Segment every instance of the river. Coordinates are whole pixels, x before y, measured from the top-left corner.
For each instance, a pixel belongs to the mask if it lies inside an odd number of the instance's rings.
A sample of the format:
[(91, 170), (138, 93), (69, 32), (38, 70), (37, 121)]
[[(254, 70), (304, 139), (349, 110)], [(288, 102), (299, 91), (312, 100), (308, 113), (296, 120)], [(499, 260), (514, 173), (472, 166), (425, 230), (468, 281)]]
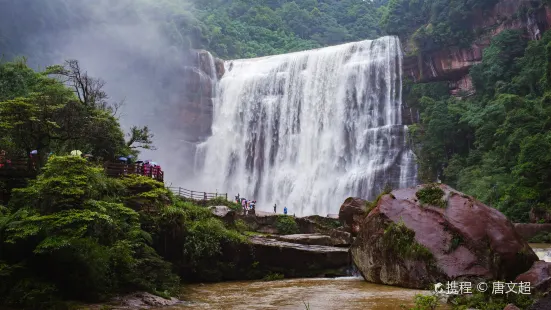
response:
[[(426, 291), (407, 289), (370, 283), (366, 282), (360, 277), (335, 278), (293, 279), (264, 282), (265, 281), (244, 281), (186, 285), (182, 289), (182, 293), (185, 304), (170, 308), (174, 310), (195, 309), (251, 310), (264, 309), (305, 310), (303, 309), (322, 310), (338, 309), (343, 310), (369, 309), (374, 310), (393, 310), (401, 309), (400, 305), (412, 306), (414, 295), (428, 292)], [(551, 244), (530, 244), (540, 259), (551, 261)]]

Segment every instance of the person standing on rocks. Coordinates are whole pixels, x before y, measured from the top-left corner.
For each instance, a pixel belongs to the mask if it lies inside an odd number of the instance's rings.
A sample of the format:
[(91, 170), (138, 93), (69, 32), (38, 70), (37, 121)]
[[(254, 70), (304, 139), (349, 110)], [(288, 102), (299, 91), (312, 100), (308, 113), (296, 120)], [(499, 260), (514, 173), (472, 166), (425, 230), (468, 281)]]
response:
[(276, 213), (276, 204), (274, 204), (274, 213)]
[(284, 215), (287, 215), (287, 207), (284, 207)]

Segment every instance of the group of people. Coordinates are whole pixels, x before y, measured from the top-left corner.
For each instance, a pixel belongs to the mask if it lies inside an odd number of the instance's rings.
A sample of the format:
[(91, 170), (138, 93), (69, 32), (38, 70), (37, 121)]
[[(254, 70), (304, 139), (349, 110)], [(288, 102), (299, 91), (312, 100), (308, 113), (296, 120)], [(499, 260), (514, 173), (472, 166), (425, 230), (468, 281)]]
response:
[[(7, 152), (4, 150), (0, 150), (0, 168), (14, 168), (12, 165), (12, 161), (8, 158), (7, 157)], [(36, 150), (32, 150), (29, 154), (29, 156), (27, 168), (28, 168), (36, 170), (37, 166), (38, 158), (38, 151)]]
[[(255, 214), (255, 210), (256, 200), (249, 200), (240, 196), (239, 192), (235, 197), (235, 201), (242, 206), (245, 215), (250, 214)], [(284, 207), (283, 211), (284, 215), (287, 215), (288, 211), (287, 207)], [(274, 213), (277, 213), (277, 204), (274, 204)]]
[(239, 193), (238, 193), (235, 198), (236, 199), (236, 203), (241, 204), (241, 205), (243, 209), (244, 215), (251, 214), (255, 214), (255, 210), (256, 200), (247, 200), (246, 198), (240, 197)]
[[(118, 162), (123, 164), (130, 165), (135, 164), (135, 169), (136, 169), (135, 173), (155, 178), (159, 177), (162, 171), (161, 167), (158, 163), (151, 160), (139, 160), (134, 162), (134, 156), (129, 155), (127, 156), (122, 156), (118, 157)], [(129, 172), (125, 168), (125, 174)]]

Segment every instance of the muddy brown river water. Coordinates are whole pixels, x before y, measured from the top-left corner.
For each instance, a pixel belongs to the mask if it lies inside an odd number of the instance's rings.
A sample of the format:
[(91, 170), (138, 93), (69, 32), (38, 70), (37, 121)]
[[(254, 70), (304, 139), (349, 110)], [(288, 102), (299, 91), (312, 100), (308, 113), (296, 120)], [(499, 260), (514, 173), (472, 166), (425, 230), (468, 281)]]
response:
[[(412, 306), (414, 295), (421, 293), (427, 294), (427, 291), (414, 290), (376, 284), (366, 282), (360, 277), (293, 279), (266, 282), (261, 281), (228, 282), (209, 284), (201, 284), (187, 285), (182, 288), (182, 296), (186, 303), (175, 307), (163, 309), (182, 310), (186, 309), (241, 310), (279, 309), (286, 310), (334, 310), (360, 310), (397, 310), (401, 309), (400, 305)], [(551, 244), (530, 244), (540, 258), (551, 262)]]

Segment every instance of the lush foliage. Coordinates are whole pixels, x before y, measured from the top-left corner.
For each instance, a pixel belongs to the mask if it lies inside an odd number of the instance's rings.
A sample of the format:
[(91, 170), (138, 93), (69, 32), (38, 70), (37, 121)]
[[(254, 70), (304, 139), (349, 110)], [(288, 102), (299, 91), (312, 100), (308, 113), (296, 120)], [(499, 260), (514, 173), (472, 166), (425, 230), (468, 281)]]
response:
[(0, 260), (2, 266), (0, 294), (0, 303), (19, 305), (33, 308), (48, 307), (57, 299), (99, 300), (119, 291), (138, 290), (172, 292), (177, 288), (178, 278), (172, 273), (170, 264), (164, 261), (151, 246), (151, 236), (141, 228), (139, 213), (124, 205), (115, 189), (124, 187), (112, 185), (118, 180), (107, 179), (102, 169), (91, 166), (86, 160), (76, 156), (64, 157), (53, 156), (49, 159), (41, 174), (25, 188), (15, 189), (7, 209), (1, 215)]
[[(472, 68), (471, 74), (477, 90), (477, 95), (462, 100), (449, 97), (438, 91), (439, 85), (424, 85), (421, 91), (413, 89), (412, 102), (420, 108), (422, 123), (412, 127), (412, 135), (418, 147), (420, 174), (423, 181), (429, 182), (438, 179), (499, 209), (514, 221), (528, 221), (528, 212), (532, 207), (547, 208), (551, 205), (551, 176), (548, 171), (551, 167), (551, 137), (549, 133), (551, 122), (549, 71), (551, 55), (551, 32), (546, 32), (541, 40), (528, 42), (518, 31), (504, 31), (492, 39), (492, 43), (484, 52), (482, 62)], [(419, 94), (427, 95), (419, 98)]]
[[(521, 309), (527, 309), (534, 301), (535, 295), (523, 294), (516, 294), (512, 293), (506, 294), (492, 294), (491, 289), (483, 293), (476, 290), (472, 294), (455, 296), (448, 302), (452, 305), (452, 309), (460, 310), (473, 309), (500, 310), (504, 309), (509, 304), (513, 304)], [(494, 284), (488, 283), (489, 287)]]
[(379, 37), (377, 9), (375, 3), (358, 0), (319, 0), (269, 1), (247, 0), (228, 1), (214, 0), (196, 1), (196, 14), (203, 25), (202, 32), (208, 42), (207, 49), (224, 58), (237, 58), (261, 56), (308, 49), (352, 41), (374, 38)]
[[(433, 295), (427, 295), (417, 294), (414, 298), (414, 307), (409, 309), (412, 310), (436, 310), (439, 304), (439, 300), (437, 296)], [(406, 307), (401, 307), (404, 308)]]
[[(209, 278), (209, 273), (220, 272), (217, 264), (224, 245), (244, 243), (244, 237), (215, 218), (207, 208), (176, 199), (164, 185), (150, 178), (134, 175), (120, 179), (108, 178), (99, 164), (120, 155), (137, 154), (137, 148), (151, 148), (151, 134), (147, 128), (132, 127), (126, 141), (115, 114), (118, 106), (109, 102), (107, 94), (102, 90), (103, 82), (87, 75), (76, 61), (69, 61), (63, 66), (53, 66), (42, 72), (35, 72), (22, 60), (0, 63), (0, 149), (6, 152), (2, 160), (28, 156), (30, 151), (36, 149), (40, 160), (33, 168), (35, 179), (29, 180), (17, 175), (0, 182), (0, 253), (0, 304), (34, 309), (58, 307), (62, 309), (61, 302), (69, 299), (93, 301), (102, 300), (116, 294), (142, 290), (165, 296), (177, 291), (180, 276), (187, 276), (188, 280)], [(61, 156), (55, 154), (68, 154), (74, 148), (93, 155), (93, 161), (77, 156)], [(239, 208), (236, 204), (221, 198), (208, 203)]]
[(295, 234), (299, 232), (299, 229), (294, 217), (286, 215), (278, 215), (276, 221), (275, 225), (277, 229), (279, 234), (284, 234), (282, 235), (291, 234)]
[[(27, 66), (25, 59), (18, 59), (13, 62), (0, 62), (0, 143), (2, 150), (7, 151), (7, 158), (27, 157), (31, 150), (38, 150), (38, 157), (45, 160), (50, 153), (67, 154), (72, 150), (77, 149), (92, 155), (97, 159), (111, 159), (118, 155), (134, 153), (135, 143), (142, 143), (142, 147), (149, 147), (151, 135), (147, 128), (133, 128), (129, 141), (125, 141), (125, 136), (114, 114), (116, 104), (111, 104), (102, 88), (104, 83), (83, 73), (77, 61), (67, 61), (66, 66), (52, 66), (41, 72), (36, 72)], [(62, 83), (60, 79), (66, 79), (69, 87)]]
[(48, 308), (65, 299), (89, 300), (101, 300), (114, 294), (137, 290), (144, 290), (164, 295), (176, 292), (179, 280), (174, 271), (188, 280), (213, 280), (221, 276), (218, 264), (224, 245), (245, 243), (245, 238), (236, 231), (229, 229), (206, 208), (176, 199), (163, 184), (143, 176), (134, 176), (121, 179), (106, 178), (102, 169), (77, 156), (51, 156), (37, 179), (29, 182), (28, 187), (15, 189), (7, 207), (0, 207), (0, 304), (38, 308)]
[(449, 46), (457, 46), (464, 47), (470, 45), (478, 31), (477, 27), (482, 28), (481, 17), (499, 1), (497, 0), (474, 0), (460, 1), (438, 0), (390, 0), (381, 17), (381, 27), (388, 34), (398, 35), (404, 39), (409, 38), (419, 51), (430, 51)]

